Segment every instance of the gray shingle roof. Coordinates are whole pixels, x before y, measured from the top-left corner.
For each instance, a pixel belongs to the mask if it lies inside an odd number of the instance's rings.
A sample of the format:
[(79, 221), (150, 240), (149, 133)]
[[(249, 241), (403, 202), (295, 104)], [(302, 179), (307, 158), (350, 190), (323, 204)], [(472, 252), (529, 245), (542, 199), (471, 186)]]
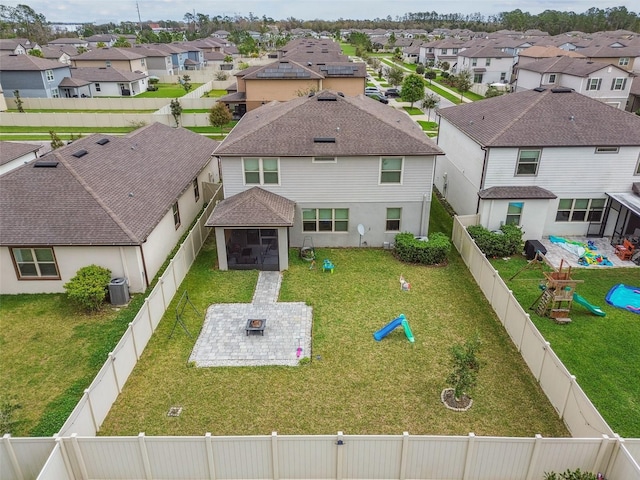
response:
[(601, 62), (594, 62), (584, 58), (575, 58), (566, 56), (548, 58), (527, 62), (519, 67), (520, 70), (527, 70), (540, 73), (556, 72), (579, 77), (587, 77), (592, 73), (612, 67), (617, 69), (626, 76), (627, 72), (614, 66)]
[(147, 74), (137, 71), (133, 72), (121, 70), (118, 70), (112, 67), (82, 67), (78, 68), (71, 68), (70, 70), (72, 78), (92, 82), (127, 82), (136, 81), (147, 77)]
[(537, 186), (495, 186), (479, 191), (478, 196), (482, 199), (553, 199), (558, 197), (548, 190)]
[[(329, 91), (323, 91), (311, 97), (301, 97), (282, 103), (272, 102), (246, 114), (216, 150), (216, 155), (319, 156), (394, 155), (438, 155), (443, 153), (438, 147), (407, 114), (362, 95), (344, 97)], [(314, 142), (314, 138), (334, 138), (336, 143)]]
[(10, 55), (2, 56), (0, 64), (0, 70), (5, 71), (41, 71), (59, 69), (64, 68), (68, 69), (70, 66), (54, 60), (41, 58), (26, 54), (20, 55)]
[(207, 221), (205, 226), (241, 226), (248, 227), (271, 226), (293, 226), (295, 210), (295, 202), (281, 196), (257, 187), (252, 188), (221, 201), (216, 207)]
[[(0, 176), (0, 245), (85, 245), (106, 244), (137, 245), (144, 241), (200, 171), (207, 165), (218, 142), (181, 128), (174, 128), (156, 123), (135, 131), (124, 137), (96, 134), (85, 137), (43, 156), (38, 160)], [(42, 162), (57, 162), (57, 166), (46, 168), (33, 167)], [(86, 149), (87, 154), (78, 158), (72, 154)], [(96, 143), (102, 139), (110, 140), (103, 145)]]
[(73, 60), (135, 60), (145, 58), (144, 52), (136, 52), (129, 48), (99, 48), (97, 49), (91, 50), (73, 57)]
[(514, 93), (457, 106), (440, 109), (439, 114), (479, 144), (487, 147), (554, 146), (611, 146), (640, 145), (640, 117), (567, 89), (538, 89)]
[(0, 165), (4, 165), (20, 157), (32, 152), (36, 152), (43, 146), (27, 143), (12, 142), (6, 141), (2, 141), (0, 144)]

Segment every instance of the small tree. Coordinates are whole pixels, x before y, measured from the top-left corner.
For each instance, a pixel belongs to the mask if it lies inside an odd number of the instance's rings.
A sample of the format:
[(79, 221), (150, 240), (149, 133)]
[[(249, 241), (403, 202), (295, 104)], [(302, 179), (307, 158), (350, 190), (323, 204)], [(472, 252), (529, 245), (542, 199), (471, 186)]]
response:
[(494, 86), (490, 86), (485, 93), (485, 98), (490, 98), (498, 96), (500, 96), (504, 93), (500, 91)]
[(451, 358), (452, 370), (446, 381), (453, 387), (455, 399), (459, 401), (464, 394), (468, 395), (471, 389), (476, 385), (478, 373), (480, 369), (480, 363), (476, 356), (481, 344), (480, 339), (477, 333), (474, 338), (468, 340), (463, 344), (456, 344), (451, 349)]
[(191, 79), (189, 75), (186, 74), (182, 76), (181, 83), (186, 93), (188, 93), (192, 88), (191, 82), (190, 84)]
[(228, 123), (232, 120), (232, 115), (231, 113), (225, 104), (221, 102), (217, 102), (211, 109), (209, 113), (209, 122), (213, 127), (219, 127), (222, 133), (222, 127)]
[(170, 108), (172, 116), (173, 116), (176, 123), (177, 128), (180, 124), (180, 117), (182, 113), (183, 109), (178, 99), (173, 99), (170, 103)]
[(472, 75), (469, 70), (463, 70), (457, 74), (454, 79), (454, 84), (460, 93), (460, 99), (462, 100), (464, 93), (468, 92), (473, 84)]
[(450, 67), (450, 66), (449, 62), (445, 61), (441, 61), (443, 62), (440, 62), (440, 69), (444, 71), (448, 71)]
[(427, 109), (428, 113), (428, 118), (430, 121), (430, 114), (431, 110), (437, 108), (440, 102), (440, 97), (436, 94), (427, 94), (422, 102), (422, 107), (423, 109)]
[(20, 113), (24, 113), (23, 101), (21, 99), (19, 90), (14, 90), (13, 93), (16, 100), (16, 105), (17, 109)]
[(64, 146), (64, 144), (55, 131), (51, 130), (50, 129), (49, 133), (51, 140), (50, 144), (52, 149), (57, 149), (63, 146)]
[(425, 69), (424, 65), (423, 65), (419, 63), (416, 67), (416, 74), (421, 75), (422, 75), (425, 73)]
[(223, 81), (228, 80), (229, 75), (228, 74), (227, 72), (223, 71), (216, 71), (214, 75), (215, 80), (218, 81)]
[(410, 102), (412, 109), (415, 102), (422, 100), (425, 96), (424, 83), (422, 77), (416, 74), (411, 74), (406, 77), (402, 83), (401, 94), (401, 99), (406, 102)]
[(431, 85), (433, 79), (434, 80), (436, 78), (437, 74), (434, 69), (429, 69), (425, 71), (424, 76), (425, 78), (429, 80), (429, 84)]
[(63, 285), (69, 299), (88, 312), (97, 311), (105, 300), (109, 283), (111, 278), (111, 272), (109, 269), (95, 265), (82, 267), (70, 281)]
[(37, 57), (41, 58), (45, 57), (44, 56), (41, 50), (37, 49), (31, 49), (28, 51), (28, 55)]
[(404, 77), (404, 70), (399, 66), (395, 65), (387, 69), (387, 78), (389, 83), (395, 87), (403, 83)]

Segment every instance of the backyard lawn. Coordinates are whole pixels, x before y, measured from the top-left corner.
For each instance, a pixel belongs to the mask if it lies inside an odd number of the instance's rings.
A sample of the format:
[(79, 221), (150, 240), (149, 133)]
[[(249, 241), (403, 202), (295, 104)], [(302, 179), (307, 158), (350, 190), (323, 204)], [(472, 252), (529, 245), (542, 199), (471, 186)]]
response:
[[(640, 438), (640, 352), (640, 315), (608, 305), (604, 299), (611, 287), (619, 283), (640, 287), (640, 268), (614, 268), (600, 267), (596, 269), (573, 269), (572, 278), (584, 281), (577, 284), (576, 292), (593, 305), (598, 306), (607, 314), (603, 318), (592, 314), (579, 304), (573, 303), (570, 314), (571, 323), (560, 326), (548, 318), (539, 316), (532, 310), (528, 310), (534, 323), (571, 373), (576, 376), (578, 383), (613, 430), (624, 438)], [(507, 280), (526, 264), (526, 259), (517, 255), (508, 261), (498, 259), (491, 261), (523, 307), (527, 310), (541, 293), (538, 286), (544, 278), (541, 269), (531, 267), (524, 270), (512, 280)]]
[[(155, 91), (149, 91), (143, 92), (137, 95), (136, 94), (136, 98), (176, 98), (184, 96), (187, 93), (181, 84), (167, 84), (159, 83), (155, 85), (159, 88)], [(192, 87), (190, 91), (195, 90), (203, 84), (198, 83), (192, 83), (191, 85)]]

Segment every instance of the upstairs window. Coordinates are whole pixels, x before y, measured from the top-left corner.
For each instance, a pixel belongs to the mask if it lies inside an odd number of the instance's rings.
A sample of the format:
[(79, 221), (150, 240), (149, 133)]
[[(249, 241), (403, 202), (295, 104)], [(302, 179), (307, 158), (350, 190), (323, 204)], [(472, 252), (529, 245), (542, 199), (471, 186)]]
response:
[(622, 57), (620, 58), (619, 59), (619, 66), (628, 66), (630, 62), (630, 58), (628, 57)]
[(106, 67), (111, 67), (112, 64), (111, 61), (108, 60), (106, 61), (105, 62)]
[(388, 157), (381, 159), (380, 183), (391, 183), (400, 184), (402, 180), (402, 157)]
[(477, 58), (472, 58), (471, 62), (471, 66), (475, 67), (476, 65), (477, 67)]
[(487, 58), (485, 61), (485, 66), (490, 66), (491, 64), (491, 58)]
[(626, 83), (627, 79), (625, 78), (613, 78), (611, 86), (611, 90), (624, 90), (626, 86)]
[(172, 210), (174, 222), (174, 225), (176, 229), (180, 226), (181, 222), (178, 201), (173, 204)]
[(448, 49), (441, 49), (441, 55), (447, 55), (448, 51)]
[(557, 75), (554, 73), (550, 74), (549, 73), (548, 79), (548, 83), (551, 84), (555, 84), (557, 79)]
[(46, 79), (49, 83), (50, 82), (54, 81), (54, 75), (53, 70), (47, 70), (45, 71)]
[(243, 161), (245, 184), (253, 184), (257, 185), (270, 184), (278, 185), (279, 181), (279, 177), (278, 158), (244, 158)]
[(198, 180), (197, 178), (193, 180), (193, 186), (195, 201), (198, 202), (200, 198), (199, 185)]
[(600, 78), (589, 78), (587, 84), (587, 90), (600, 90), (602, 79)]
[(516, 171), (516, 175), (526, 175), (533, 176), (537, 175), (537, 171), (539, 164), (541, 150), (520, 150), (518, 160)]

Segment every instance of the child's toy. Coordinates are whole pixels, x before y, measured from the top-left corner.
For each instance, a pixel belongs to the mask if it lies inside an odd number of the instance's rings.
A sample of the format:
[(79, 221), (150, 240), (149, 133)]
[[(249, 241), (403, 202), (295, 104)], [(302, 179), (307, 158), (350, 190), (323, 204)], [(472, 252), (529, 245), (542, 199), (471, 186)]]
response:
[(333, 272), (335, 267), (333, 263), (328, 259), (324, 259), (322, 268), (323, 272), (328, 271), (330, 271), (332, 274)]
[(399, 280), (400, 282), (400, 289), (403, 291), (409, 291), (411, 287), (411, 285), (407, 282), (406, 281), (402, 275), (401, 275)]
[(415, 343), (415, 339), (410, 328), (407, 320), (404, 314), (400, 314), (399, 316), (390, 322), (381, 329), (375, 332), (373, 336), (376, 341), (381, 341), (385, 337), (393, 330), (399, 326), (403, 327), (405, 334), (407, 338), (411, 343)]
[(605, 298), (606, 302), (616, 307), (624, 309), (636, 314), (640, 314), (640, 287), (629, 286), (622, 284), (618, 284), (610, 289)]

